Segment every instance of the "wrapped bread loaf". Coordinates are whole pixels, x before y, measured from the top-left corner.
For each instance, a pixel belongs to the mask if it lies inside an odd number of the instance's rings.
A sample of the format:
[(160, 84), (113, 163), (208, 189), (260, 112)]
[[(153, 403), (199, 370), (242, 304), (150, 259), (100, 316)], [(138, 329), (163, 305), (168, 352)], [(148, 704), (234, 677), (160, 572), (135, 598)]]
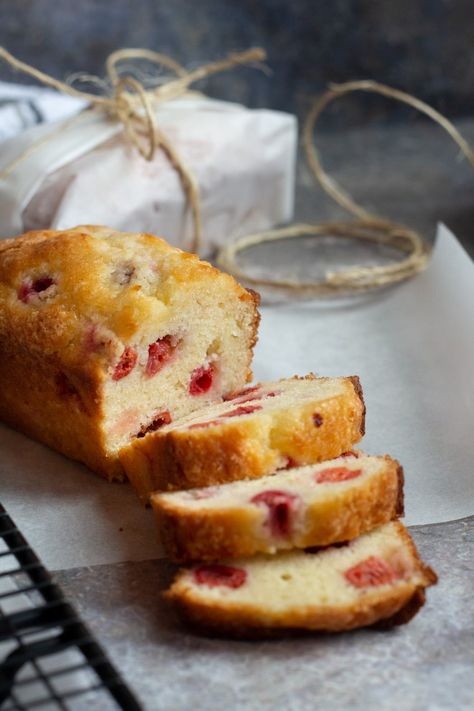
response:
[(0, 419), (112, 480), (124, 477), (117, 453), (129, 440), (223, 397), (251, 379), (251, 358), (259, 320), (256, 295), (239, 286), (232, 277), (150, 235), (116, 232), (104, 227), (83, 226), (61, 232), (39, 231), (0, 242)]

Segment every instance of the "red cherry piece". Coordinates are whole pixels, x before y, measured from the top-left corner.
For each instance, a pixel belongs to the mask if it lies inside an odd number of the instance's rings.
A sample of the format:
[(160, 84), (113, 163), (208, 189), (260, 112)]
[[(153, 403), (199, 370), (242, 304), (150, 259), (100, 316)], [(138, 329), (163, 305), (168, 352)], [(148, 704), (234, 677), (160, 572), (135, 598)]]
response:
[(259, 392), (255, 392), (248, 394), (250, 395), (243, 395), (237, 398), (233, 398), (232, 401), (234, 404), (244, 403), (256, 400), (260, 400), (264, 397), (261, 392), (257, 391)]
[(373, 587), (392, 583), (400, 577), (398, 573), (382, 559), (371, 555), (370, 557), (347, 570), (344, 574), (347, 581), (357, 588)]
[(346, 467), (333, 467), (322, 470), (315, 475), (315, 479), (316, 483), (334, 483), (354, 479), (362, 474), (362, 469), (356, 469), (353, 470)]
[(137, 361), (138, 355), (134, 348), (128, 345), (124, 350), (118, 362), (115, 367), (112, 377), (113, 381), (118, 381), (126, 376), (132, 371), (135, 366)]
[(289, 534), (291, 527), (291, 522), (292, 514), (300, 500), (298, 496), (277, 490), (270, 490), (261, 492), (252, 498), (251, 502), (258, 505), (262, 504), (268, 507), (269, 511), (269, 517), (268, 521), (271, 531), (274, 536), (284, 536)]
[(266, 393), (261, 391), (261, 385), (256, 385), (256, 386), (245, 389), (236, 394), (224, 397), (224, 401), (231, 401), (237, 404), (240, 403), (244, 403), (256, 400), (260, 400), (265, 399), (271, 397), (275, 397), (281, 393), (277, 391), (271, 391)]
[(214, 370), (212, 364), (207, 367), (201, 366), (195, 369), (192, 373), (189, 388), (189, 393), (193, 396), (197, 396), (208, 392), (211, 387), (213, 382)]
[(30, 279), (23, 282), (20, 287), (18, 293), (18, 298), (25, 303), (28, 303), (31, 297), (46, 290), (56, 282), (53, 278), (48, 276), (38, 278), (34, 282)]
[(236, 393), (231, 393), (223, 398), (225, 402), (226, 401), (232, 401), (239, 400), (242, 398), (244, 402), (248, 399), (254, 399), (251, 396), (261, 389), (259, 384), (255, 386), (249, 387), (240, 391)]
[(158, 339), (148, 347), (148, 358), (145, 370), (146, 375), (149, 377), (156, 375), (171, 358), (176, 347), (172, 341), (172, 336), (168, 335)]
[(222, 418), (226, 418), (235, 417), (247, 414), (250, 414), (259, 410), (262, 410), (262, 406), (258, 405), (242, 405), (235, 409), (225, 413), (224, 413), (218, 417)]
[(319, 428), (323, 423), (323, 416), (318, 413), (314, 413), (313, 416), (313, 421), (315, 426)]
[(156, 431), (165, 425), (170, 424), (172, 420), (169, 410), (165, 410), (156, 415), (152, 422), (146, 426), (142, 426), (141, 431), (137, 434), (137, 438), (141, 438), (150, 432)]
[(283, 469), (288, 469), (296, 467), (299, 467), (298, 462), (288, 455), (286, 463), (282, 468)]
[(20, 287), (18, 291), (18, 297), (23, 303), (27, 303), (30, 297), (34, 292), (32, 288), (32, 283), (24, 282)]
[(245, 583), (247, 576), (246, 570), (230, 566), (219, 564), (212, 564), (210, 565), (204, 565), (194, 570), (194, 578), (196, 583), (213, 587), (223, 586), (234, 589), (240, 588)]

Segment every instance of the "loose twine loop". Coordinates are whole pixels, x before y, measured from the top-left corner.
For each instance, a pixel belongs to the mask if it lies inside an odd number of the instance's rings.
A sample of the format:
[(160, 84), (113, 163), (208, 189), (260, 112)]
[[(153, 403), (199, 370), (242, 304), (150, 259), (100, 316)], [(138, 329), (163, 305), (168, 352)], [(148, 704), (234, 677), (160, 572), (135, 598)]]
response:
[[(113, 119), (121, 122), (128, 138), (145, 160), (152, 161), (157, 150), (162, 150), (173, 168), (177, 171), (192, 214), (193, 228), (191, 251), (198, 252), (202, 241), (202, 221), (198, 185), (190, 169), (184, 164), (175, 148), (158, 126), (156, 118), (156, 109), (159, 104), (188, 94), (190, 85), (213, 74), (219, 73), (241, 65), (262, 62), (267, 56), (262, 48), (253, 48), (243, 52), (230, 54), (226, 59), (206, 64), (192, 71), (187, 71), (179, 64), (166, 55), (148, 49), (122, 49), (110, 54), (106, 61), (107, 80), (112, 88), (110, 95), (98, 95), (80, 90), (41, 71), (17, 59), (4, 48), (0, 46), (0, 57), (13, 68), (31, 76), (43, 84), (63, 93), (86, 101), (90, 109), (103, 111)], [(152, 89), (145, 88), (143, 84), (132, 76), (120, 76), (117, 66), (125, 60), (134, 61), (142, 59), (173, 71), (177, 78), (169, 79)], [(0, 173), (0, 179), (5, 177), (24, 159), (83, 116), (79, 114), (27, 149)]]
[[(315, 180), (332, 199), (358, 219), (351, 221), (341, 221), (311, 224), (296, 224), (285, 228), (261, 232), (241, 238), (220, 250), (217, 261), (220, 266), (245, 282), (257, 286), (273, 287), (305, 296), (327, 296), (367, 290), (396, 283), (415, 275), (426, 267), (431, 249), (424, 239), (414, 230), (371, 213), (360, 206), (323, 169), (313, 138), (316, 121), (328, 104), (346, 94), (357, 91), (377, 93), (407, 104), (428, 116), (445, 130), (459, 147), (474, 168), (474, 153), (467, 142), (449, 120), (427, 104), (406, 93), (377, 82), (366, 80), (333, 85), (314, 103), (306, 119), (303, 131), (303, 145), (308, 165)], [(322, 281), (303, 282), (292, 279), (269, 279), (251, 276), (237, 262), (237, 255), (260, 244), (305, 236), (332, 236), (338, 238), (352, 238), (396, 248), (408, 256), (398, 261), (384, 266), (358, 266), (339, 271), (328, 271)]]

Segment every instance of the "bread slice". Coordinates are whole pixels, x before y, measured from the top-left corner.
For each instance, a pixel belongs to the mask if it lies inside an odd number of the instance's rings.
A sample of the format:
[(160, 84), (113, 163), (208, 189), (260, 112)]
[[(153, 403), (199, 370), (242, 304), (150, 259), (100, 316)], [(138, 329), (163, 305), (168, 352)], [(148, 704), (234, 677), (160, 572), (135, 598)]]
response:
[(397, 462), (389, 457), (366, 456), (360, 453), (350, 453), (344, 456), (321, 464), (291, 469), (258, 479), (181, 492), (153, 494), (150, 500), (158, 522), (161, 538), (168, 556), (176, 562), (210, 561), (226, 557), (245, 557), (259, 552), (270, 553), (286, 549), (328, 545), (338, 542), (350, 540), (375, 527), (403, 514), (403, 470)]
[(257, 478), (288, 466), (308, 464), (335, 457), (348, 450), (362, 437), (364, 430), (365, 409), (358, 377), (320, 378), (310, 375), (302, 378), (297, 377), (258, 385), (233, 395), (227, 402), (210, 406), (134, 441), (120, 452), (120, 458), (128, 477), (142, 499), (146, 501), (154, 490), (173, 490), (200, 487), (247, 478)]
[(232, 277), (151, 235), (119, 232), (103, 227), (83, 226), (68, 230), (31, 232), (15, 239), (0, 241), (0, 419), (111, 479), (124, 477), (117, 451), (131, 439), (208, 404), (245, 385), (251, 377), (250, 366), (258, 322), (257, 296), (241, 287)]
[(270, 556), (263, 555), (213, 564), (203, 564), (180, 572), (165, 597), (174, 603), (185, 619), (212, 632), (242, 637), (261, 637), (292, 630), (308, 630), (330, 632), (349, 630), (377, 623), (387, 627), (408, 622), (423, 604), (425, 599), (424, 589), (437, 581), (436, 574), (420, 560), (414, 544), (401, 522), (389, 522), (342, 546), (335, 546), (314, 552), (292, 551)]

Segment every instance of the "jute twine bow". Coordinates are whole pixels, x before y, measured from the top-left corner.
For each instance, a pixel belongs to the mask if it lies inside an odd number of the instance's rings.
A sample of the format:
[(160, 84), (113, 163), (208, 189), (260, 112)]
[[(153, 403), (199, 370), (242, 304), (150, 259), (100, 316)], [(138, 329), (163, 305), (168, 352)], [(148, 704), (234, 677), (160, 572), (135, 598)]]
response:
[[(148, 49), (122, 49), (110, 54), (106, 61), (107, 80), (112, 90), (106, 95), (98, 95), (80, 90), (41, 71), (17, 59), (4, 48), (0, 46), (0, 57), (13, 68), (29, 75), (43, 84), (66, 94), (87, 101), (89, 109), (104, 111), (111, 119), (121, 122), (130, 141), (147, 161), (152, 161), (157, 150), (162, 150), (172, 166), (177, 172), (192, 212), (193, 228), (191, 251), (198, 252), (202, 238), (202, 224), (198, 185), (192, 173), (179, 156), (174, 146), (159, 128), (156, 119), (156, 109), (159, 104), (185, 95), (192, 84), (211, 75), (225, 71), (240, 65), (263, 61), (266, 55), (262, 48), (253, 48), (243, 52), (231, 54), (225, 59), (204, 65), (192, 71), (188, 71), (168, 56)], [(120, 76), (117, 65), (124, 60), (146, 60), (170, 70), (177, 76), (152, 89), (147, 88), (133, 76)], [(17, 165), (47, 141), (53, 139), (60, 130), (70, 126), (78, 117), (74, 117), (55, 130), (46, 138), (33, 145), (0, 173), (0, 178), (5, 177)]]
[[(431, 249), (418, 232), (405, 226), (371, 213), (360, 206), (324, 171), (313, 138), (316, 121), (329, 103), (346, 94), (357, 91), (374, 92), (407, 104), (425, 114), (441, 126), (453, 139), (474, 168), (474, 153), (467, 142), (449, 120), (427, 104), (406, 93), (374, 81), (366, 80), (333, 85), (314, 103), (306, 119), (303, 132), (303, 145), (307, 161), (316, 183), (320, 185), (330, 197), (357, 219), (350, 221), (342, 221), (311, 224), (296, 224), (285, 228), (268, 231), (242, 237), (221, 250), (217, 260), (220, 266), (245, 282), (257, 286), (273, 287), (305, 296), (327, 296), (353, 292), (358, 292), (399, 282), (415, 275), (426, 267)], [(330, 236), (362, 240), (396, 248), (406, 255), (403, 259), (384, 266), (358, 266), (339, 271), (328, 271), (322, 281), (303, 282), (290, 279), (269, 279), (253, 277), (237, 264), (237, 255), (259, 244), (304, 236)]]

